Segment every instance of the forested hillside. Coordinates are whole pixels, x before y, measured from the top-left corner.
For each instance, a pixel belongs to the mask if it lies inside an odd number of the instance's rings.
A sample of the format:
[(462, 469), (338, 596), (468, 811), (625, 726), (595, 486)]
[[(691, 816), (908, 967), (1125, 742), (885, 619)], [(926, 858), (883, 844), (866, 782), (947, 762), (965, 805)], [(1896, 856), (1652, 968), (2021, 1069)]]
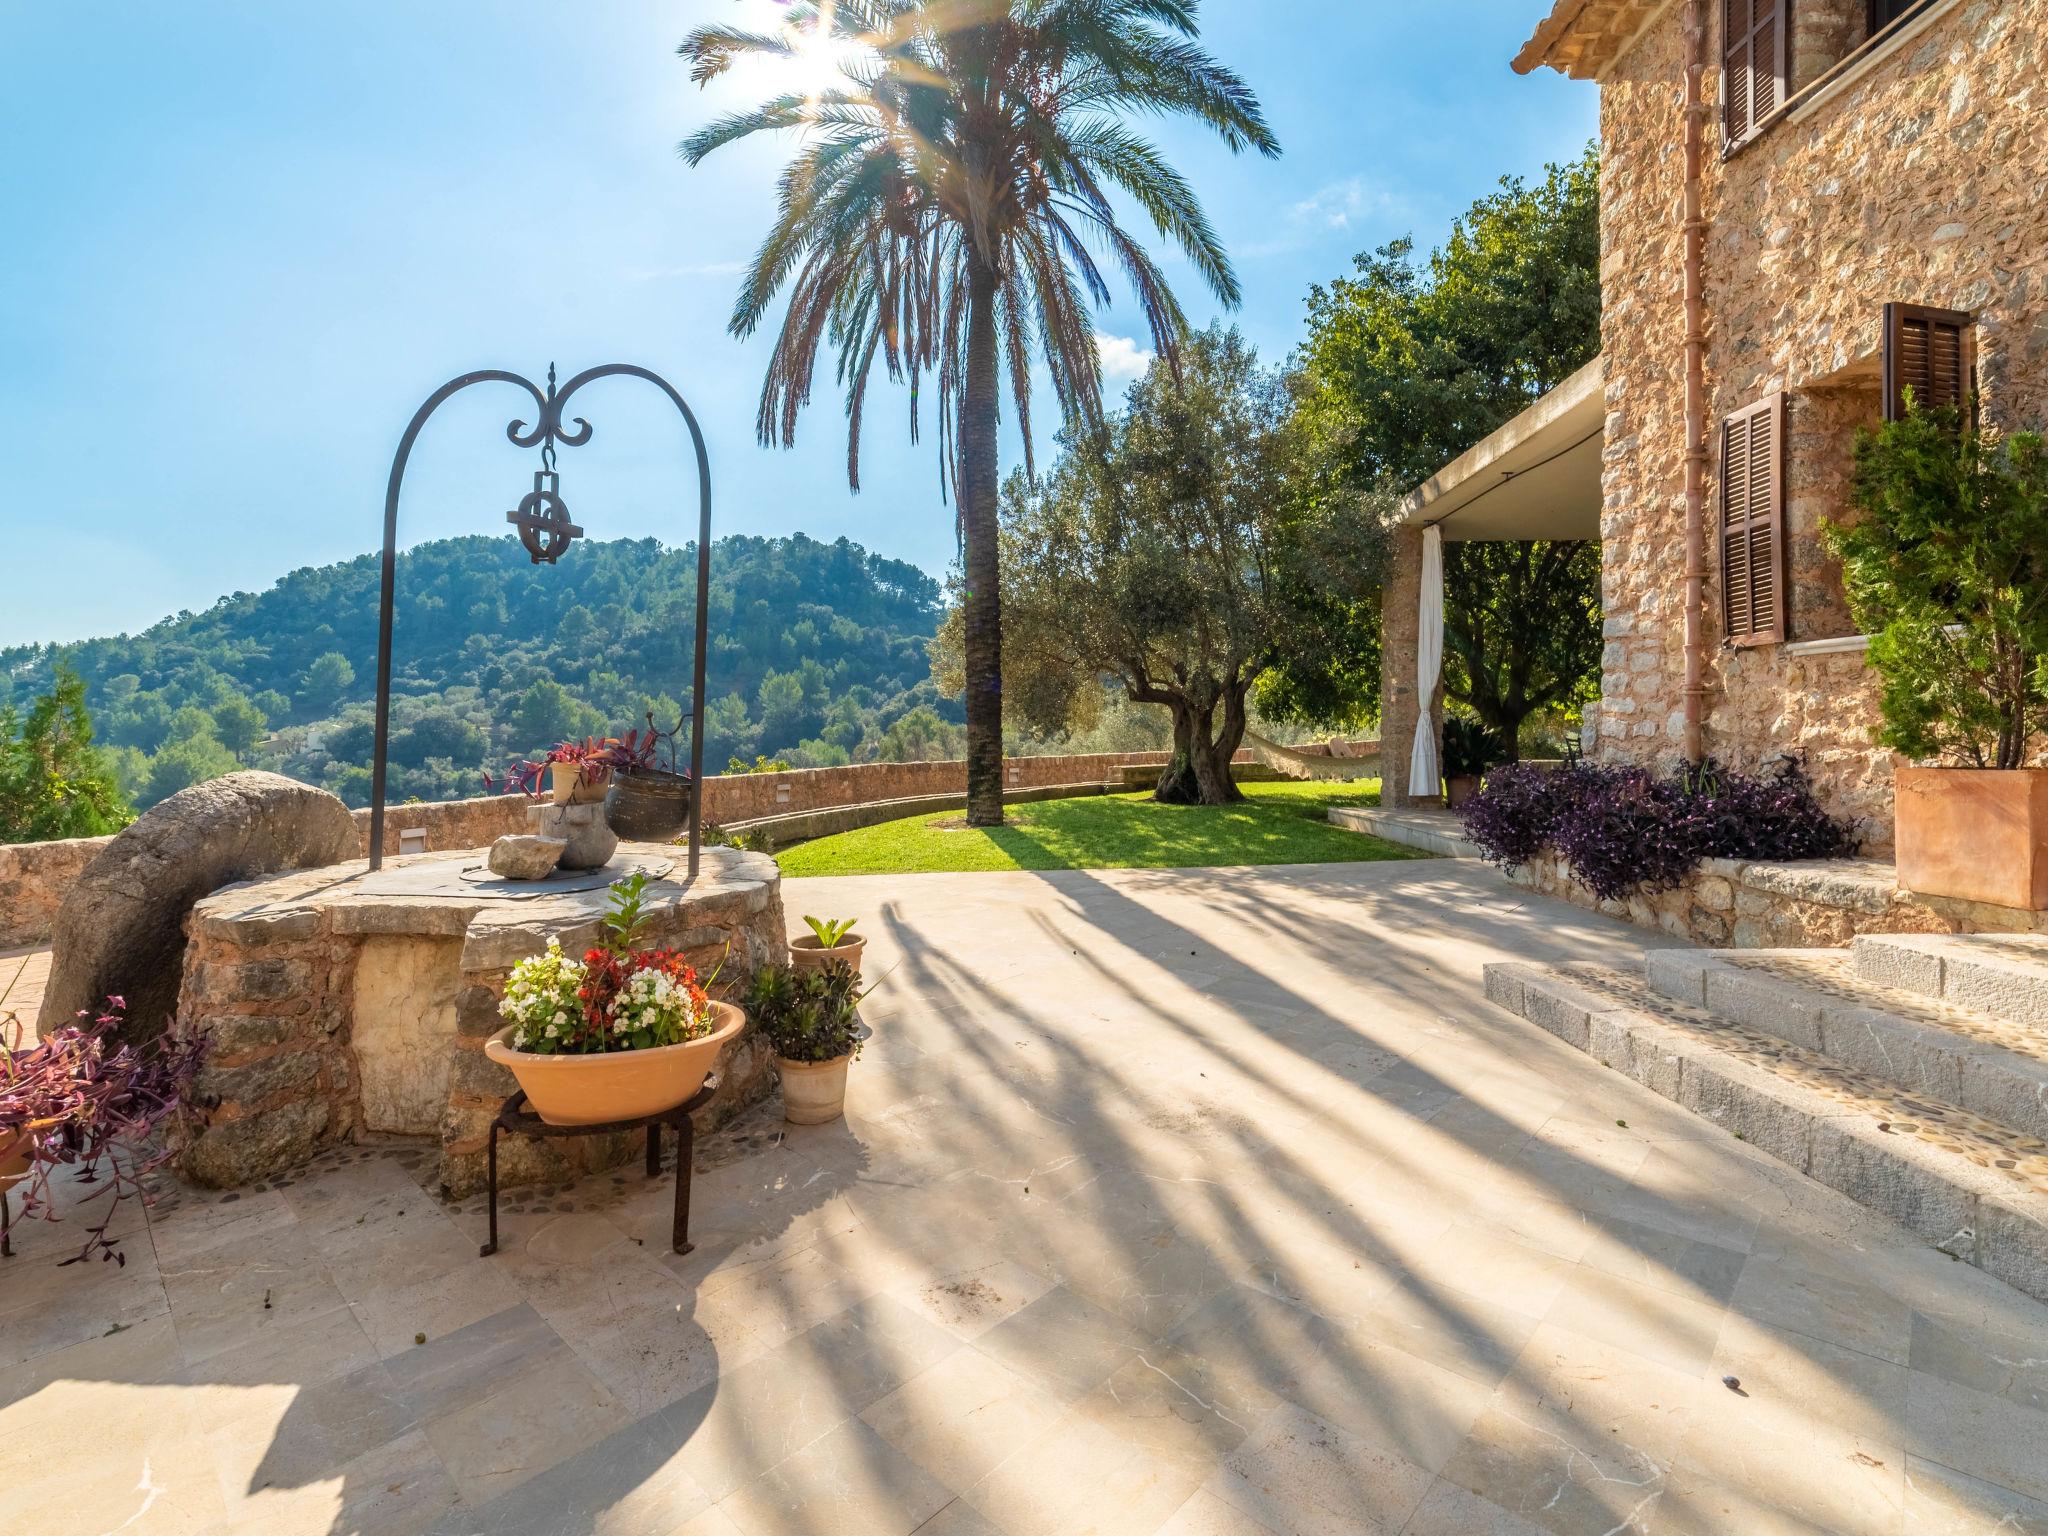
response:
[[(440, 798), (480, 793), (481, 774), (566, 737), (620, 732), (652, 709), (665, 726), (675, 722), (690, 685), (695, 550), (664, 548), (654, 541), (578, 542), (557, 567), (533, 566), (515, 539), (478, 536), (422, 544), (398, 562), (392, 798)], [(83, 676), (98, 739), (137, 808), (239, 765), (267, 767), (331, 788), (355, 805), (368, 800), (379, 561), (368, 555), (341, 564), (295, 571), (264, 593), (236, 593), (201, 613), (181, 613), (137, 635), (0, 650), (0, 704), (26, 705), (65, 664)], [(952, 755), (958, 751), (960, 708), (932, 685), (925, 646), (941, 616), (941, 587), (919, 567), (875, 556), (845, 540), (827, 545), (799, 535), (784, 539), (726, 537), (713, 547), (706, 770), (767, 752), (800, 765)]]

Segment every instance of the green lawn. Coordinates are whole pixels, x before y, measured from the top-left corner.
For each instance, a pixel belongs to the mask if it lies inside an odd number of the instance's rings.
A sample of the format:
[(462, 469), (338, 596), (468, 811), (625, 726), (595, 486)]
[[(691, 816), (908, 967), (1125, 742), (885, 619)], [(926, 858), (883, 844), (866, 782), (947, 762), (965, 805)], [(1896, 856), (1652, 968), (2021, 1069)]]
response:
[(968, 829), (958, 811), (897, 820), (800, 844), (777, 855), (785, 876), (804, 876), (1089, 868), (1162, 868), (1313, 863), (1403, 859), (1425, 855), (1329, 824), (1324, 815), (1331, 806), (1377, 804), (1378, 782), (1370, 780), (1353, 783), (1262, 783), (1245, 785), (1246, 802), (1225, 808), (1158, 805), (1146, 795), (1121, 795), (1037, 802), (1010, 807), (1011, 824), (999, 829)]

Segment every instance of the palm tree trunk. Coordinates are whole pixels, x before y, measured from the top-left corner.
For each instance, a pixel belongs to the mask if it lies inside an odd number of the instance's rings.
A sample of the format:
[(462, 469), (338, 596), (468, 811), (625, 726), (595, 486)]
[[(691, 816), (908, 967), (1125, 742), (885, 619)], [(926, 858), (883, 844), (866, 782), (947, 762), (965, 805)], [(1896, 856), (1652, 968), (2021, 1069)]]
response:
[(1003, 823), (1002, 779), (1003, 773), (1001, 647), (998, 536), (998, 350), (995, 308), (998, 284), (995, 272), (977, 260), (970, 269), (966, 381), (961, 405), (959, 474), (965, 589), (963, 607), (967, 750), (967, 821), (970, 826), (997, 826)]

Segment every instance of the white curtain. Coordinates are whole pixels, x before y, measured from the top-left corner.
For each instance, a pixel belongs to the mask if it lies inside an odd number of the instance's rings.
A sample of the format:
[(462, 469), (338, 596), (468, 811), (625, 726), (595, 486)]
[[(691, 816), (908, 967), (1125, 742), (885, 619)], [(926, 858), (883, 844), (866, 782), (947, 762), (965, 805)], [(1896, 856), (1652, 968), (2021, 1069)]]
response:
[(1443, 590), (1442, 537), (1439, 529), (1433, 526), (1424, 530), (1419, 604), (1417, 659), (1418, 719), (1409, 769), (1409, 795), (1420, 798), (1442, 794), (1432, 705), (1439, 679), (1443, 652)]

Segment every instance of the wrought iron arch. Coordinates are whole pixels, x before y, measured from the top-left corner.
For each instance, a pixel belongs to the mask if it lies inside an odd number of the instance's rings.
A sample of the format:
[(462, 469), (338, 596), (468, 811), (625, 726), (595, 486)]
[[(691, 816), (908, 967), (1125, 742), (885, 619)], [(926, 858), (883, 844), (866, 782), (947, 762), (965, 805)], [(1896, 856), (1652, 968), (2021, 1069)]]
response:
[(381, 868), (385, 822), (398, 508), (402, 482), (412, 449), (430, 416), (451, 397), (476, 384), (507, 383), (526, 390), (538, 410), (532, 426), (516, 417), (506, 427), (506, 436), (516, 447), (542, 446), (544, 467), (534, 490), (507, 519), (521, 527), (522, 540), (536, 561), (552, 563), (581, 531), (567, 520), (566, 509), (542, 479), (552, 480), (555, 446), (578, 447), (590, 441), (593, 430), (587, 419), (574, 416), (568, 429), (562, 425), (567, 404), (584, 385), (610, 376), (638, 378), (656, 386), (677, 409), (687, 429), (694, 454), (699, 486), (695, 637), (689, 714), (691, 722), (688, 870), (691, 879), (698, 873), (701, 842), (703, 741), (711, 531), (711, 485), (707, 450), (699, 422), (683, 397), (663, 377), (637, 364), (613, 363), (585, 369), (557, 389), (551, 364), (546, 391), (523, 376), (503, 369), (476, 370), (451, 380), (428, 397), (407, 425), (394, 458), (385, 500), (381, 572), (369, 862), (371, 871)]

